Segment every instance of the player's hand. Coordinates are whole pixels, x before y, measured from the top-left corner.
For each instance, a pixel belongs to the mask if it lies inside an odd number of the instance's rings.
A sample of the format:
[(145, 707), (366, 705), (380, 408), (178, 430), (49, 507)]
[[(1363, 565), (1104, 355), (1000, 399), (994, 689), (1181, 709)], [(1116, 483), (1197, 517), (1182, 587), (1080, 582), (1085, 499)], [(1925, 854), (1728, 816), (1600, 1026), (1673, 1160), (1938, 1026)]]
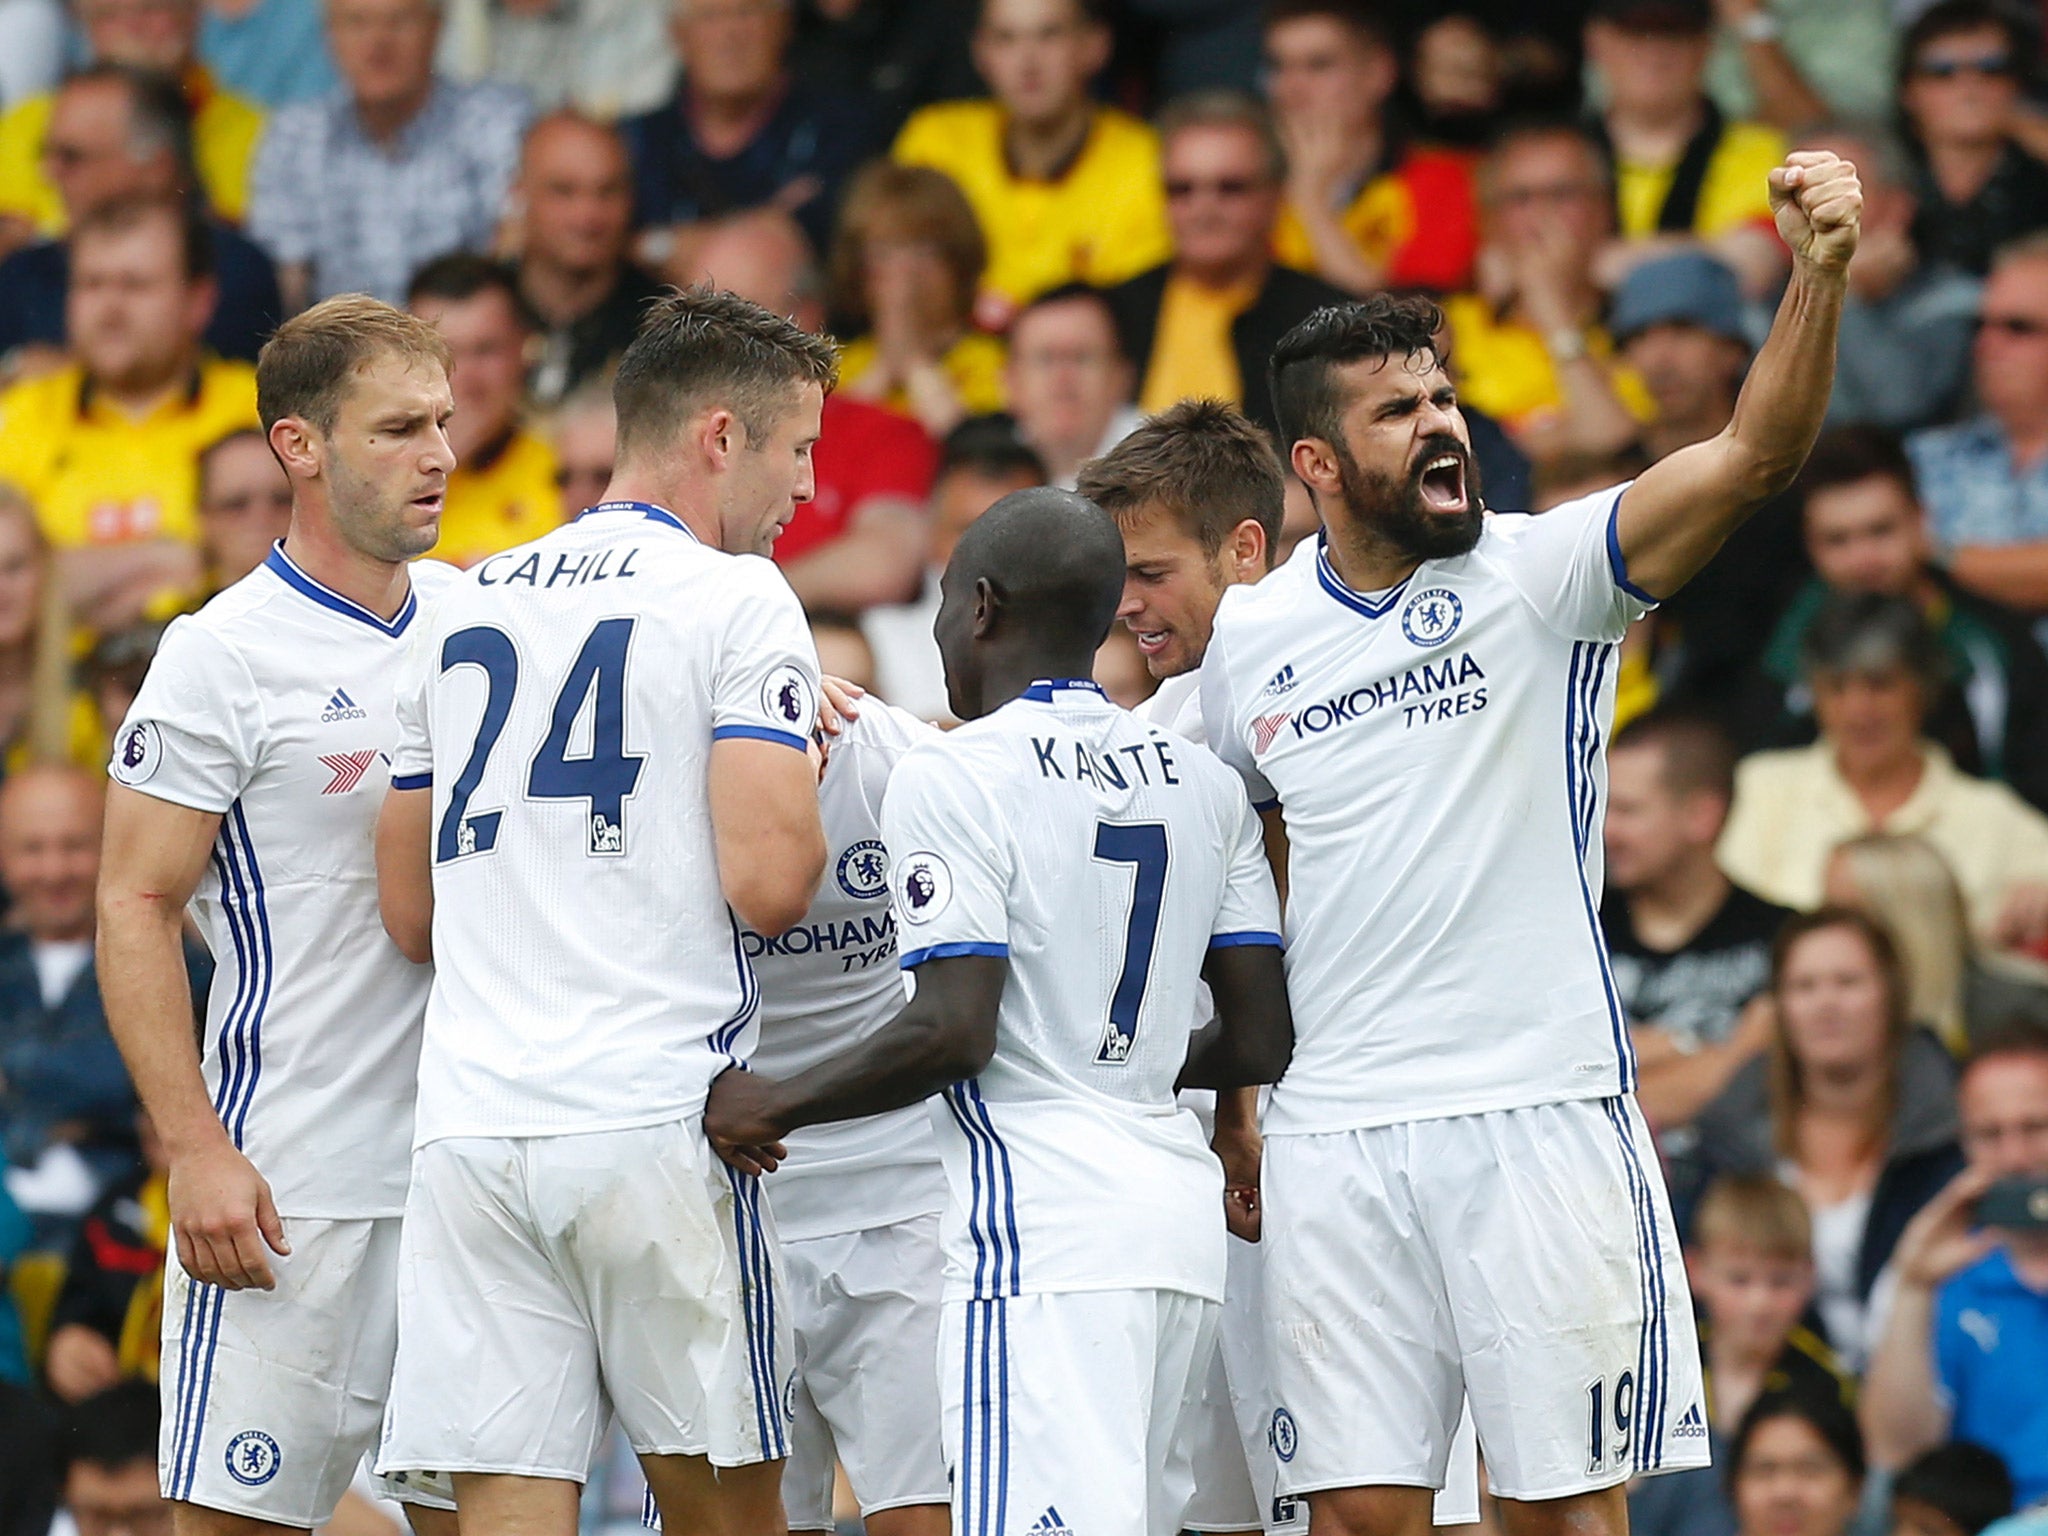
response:
[(736, 1066), (723, 1072), (712, 1084), (704, 1114), (704, 1132), (718, 1156), (740, 1172), (758, 1176), (772, 1172), (788, 1154), (780, 1139), (784, 1130), (772, 1115), (776, 1084), (771, 1080)]
[(275, 1281), (266, 1249), (283, 1257), (291, 1252), (267, 1182), (243, 1154), (224, 1139), (210, 1146), (172, 1157), (168, 1174), (168, 1206), (180, 1264), (194, 1280), (228, 1289), (274, 1289)]
[(1916, 1214), (1904, 1229), (1893, 1255), (1901, 1283), (1930, 1291), (1986, 1255), (1998, 1244), (1996, 1233), (1973, 1229), (1975, 1203), (1994, 1181), (1989, 1170), (1967, 1167)]
[(1862, 193), (1854, 166), (1830, 151), (1793, 151), (1782, 165), (1768, 173), (1769, 200), (1778, 232), (1795, 258), (1826, 271), (1844, 272), (1855, 250), (1860, 230)]
[(1212, 1149), (1222, 1163), (1225, 1181), (1224, 1200), (1226, 1227), (1231, 1234), (1246, 1242), (1255, 1243), (1260, 1240), (1262, 1225), (1260, 1178), (1263, 1145), (1262, 1136), (1255, 1127), (1239, 1130), (1219, 1130), (1212, 1142)]
[(819, 709), (818, 728), (829, 738), (842, 734), (847, 724), (859, 718), (860, 702), (866, 695), (866, 690), (856, 683), (827, 674), (822, 677), (822, 698)]

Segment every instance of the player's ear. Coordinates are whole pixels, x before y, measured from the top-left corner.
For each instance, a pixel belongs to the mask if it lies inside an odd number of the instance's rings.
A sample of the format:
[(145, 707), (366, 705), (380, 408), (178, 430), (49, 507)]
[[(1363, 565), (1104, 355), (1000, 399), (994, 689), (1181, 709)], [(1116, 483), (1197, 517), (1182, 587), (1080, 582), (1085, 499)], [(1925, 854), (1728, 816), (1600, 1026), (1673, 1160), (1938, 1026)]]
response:
[(1238, 581), (1254, 581), (1268, 569), (1267, 537), (1264, 527), (1255, 518), (1242, 520), (1232, 531), (1225, 542), (1225, 553)]
[(734, 412), (724, 408), (714, 408), (701, 417), (698, 435), (699, 446), (706, 458), (722, 469), (744, 444), (744, 432)]
[(1311, 491), (1325, 495), (1333, 494), (1341, 488), (1337, 457), (1331, 444), (1322, 438), (1301, 438), (1294, 443), (1290, 451), (1290, 463), (1296, 474)]
[(979, 577), (975, 581), (972, 635), (976, 640), (985, 639), (995, 627), (997, 613), (1001, 603), (1000, 596), (986, 577)]
[(290, 479), (312, 479), (318, 477), (324, 462), (324, 440), (306, 420), (297, 416), (286, 416), (273, 423), (266, 435), (271, 448)]

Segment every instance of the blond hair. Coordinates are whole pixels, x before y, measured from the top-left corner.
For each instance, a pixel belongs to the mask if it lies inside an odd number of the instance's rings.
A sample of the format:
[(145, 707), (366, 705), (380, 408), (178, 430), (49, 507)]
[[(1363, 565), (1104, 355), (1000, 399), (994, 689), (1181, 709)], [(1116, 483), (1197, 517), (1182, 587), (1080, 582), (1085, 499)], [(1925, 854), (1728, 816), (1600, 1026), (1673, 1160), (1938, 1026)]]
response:
[(430, 364), (447, 374), (453, 357), (443, 336), (423, 320), (364, 294), (345, 294), (322, 301), (280, 325), (260, 351), (257, 366), (258, 413), (266, 433), (278, 420), (297, 416), (324, 434), (332, 431), (349, 383), (359, 371), (390, 355), (410, 365)]
[(1966, 1051), (1965, 993), (1973, 947), (1962, 893), (1946, 860), (1930, 843), (1915, 835), (1867, 834), (1842, 843), (1836, 849), (1857, 892), (1857, 906), (1881, 922), (1896, 940), (1906, 977), (1906, 1012), (1913, 1022), (1930, 1026), (1958, 1056)]
[(1812, 1262), (1811, 1214), (1801, 1196), (1774, 1177), (1762, 1174), (1725, 1176), (1715, 1181), (1700, 1200), (1692, 1224), (1692, 1245), (1702, 1250), (1721, 1244), (1746, 1247), (1775, 1259), (1805, 1263)]

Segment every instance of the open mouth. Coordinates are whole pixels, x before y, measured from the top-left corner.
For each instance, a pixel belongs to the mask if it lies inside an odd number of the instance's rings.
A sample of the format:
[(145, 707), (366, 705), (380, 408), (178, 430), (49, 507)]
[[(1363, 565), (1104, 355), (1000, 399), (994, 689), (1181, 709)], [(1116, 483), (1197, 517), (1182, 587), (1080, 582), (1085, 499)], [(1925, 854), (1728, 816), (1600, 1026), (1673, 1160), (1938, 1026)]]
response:
[(1465, 512), (1468, 506), (1464, 459), (1456, 453), (1445, 452), (1435, 456), (1424, 466), (1419, 484), (1422, 502), (1433, 512), (1452, 514)]
[(441, 490), (412, 498), (412, 505), (427, 513), (438, 515), (442, 512), (444, 503), (444, 494)]
[(1141, 654), (1150, 657), (1158, 654), (1165, 649), (1171, 638), (1169, 632), (1155, 631), (1133, 630)]

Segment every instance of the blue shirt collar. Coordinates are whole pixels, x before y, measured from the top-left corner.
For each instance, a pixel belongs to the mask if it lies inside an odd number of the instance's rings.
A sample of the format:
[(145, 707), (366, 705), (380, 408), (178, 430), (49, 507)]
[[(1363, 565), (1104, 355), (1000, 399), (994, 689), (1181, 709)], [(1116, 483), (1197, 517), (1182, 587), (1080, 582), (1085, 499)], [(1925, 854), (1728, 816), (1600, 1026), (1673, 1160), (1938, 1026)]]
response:
[(417, 611), (417, 596), (409, 581), (405, 599), (395, 616), (388, 621), (362, 605), (317, 581), (299, 567), (287, 556), (281, 539), (273, 546), (264, 566), (294, 590), (314, 603), (368, 626), (387, 636), (395, 638), (403, 635)]
[(1316, 564), (1318, 580), (1323, 589), (1339, 602), (1366, 617), (1376, 619), (1390, 612), (1413, 577), (1413, 573), (1383, 595), (1376, 597), (1359, 593), (1344, 583), (1329, 559), (1327, 530), (1320, 530), (1317, 535)]
[(594, 514), (621, 512), (629, 513), (682, 531), (694, 539), (695, 535), (682, 520), (669, 510), (656, 504), (635, 500), (614, 500), (599, 503), (578, 514), (578, 519)]
[(1020, 697), (1039, 702), (1053, 702), (1058, 691), (1084, 691), (1106, 700), (1106, 695), (1097, 683), (1085, 678), (1047, 678), (1033, 681)]

